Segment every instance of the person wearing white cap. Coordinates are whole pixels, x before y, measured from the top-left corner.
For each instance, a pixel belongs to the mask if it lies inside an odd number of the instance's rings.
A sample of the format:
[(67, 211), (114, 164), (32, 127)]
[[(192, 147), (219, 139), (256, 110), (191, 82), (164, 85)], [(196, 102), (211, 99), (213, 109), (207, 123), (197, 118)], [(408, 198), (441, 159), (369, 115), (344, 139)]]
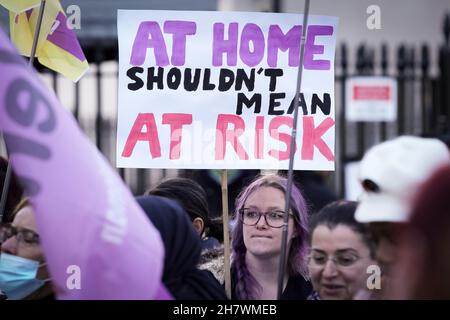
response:
[(355, 214), (356, 220), (362, 223), (369, 223), (369, 227), (377, 244), (376, 257), (382, 271), (381, 294), (382, 298), (389, 298), (391, 289), (395, 287), (394, 278), (394, 272), (398, 257), (398, 236), (408, 228), (408, 222), (414, 200), (420, 187), (437, 169), (446, 164), (450, 163), (450, 151), (444, 143), (436, 139), (424, 138), (409, 136), (403, 136), (387, 141), (373, 147), (364, 155), (360, 166), (359, 179), (364, 190), (359, 200), (359, 204)]

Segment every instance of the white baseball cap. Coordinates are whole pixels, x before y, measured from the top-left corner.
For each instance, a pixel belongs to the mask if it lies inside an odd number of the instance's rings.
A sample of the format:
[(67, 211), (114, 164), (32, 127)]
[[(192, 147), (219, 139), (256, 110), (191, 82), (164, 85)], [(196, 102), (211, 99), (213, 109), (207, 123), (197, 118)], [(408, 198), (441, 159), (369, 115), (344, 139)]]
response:
[(402, 136), (391, 140), (384, 142), (369, 149), (362, 159), (360, 167), (359, 178), (364, 190), (359, 200), (359, 204), (355, 213), (356, 220), (363, 223), (378, 222), (408, 222), (414, 198), (421, 184), (438, 168), (445, 164), (450, 163), (450, 152), (446, 145), (438, 139), (424, 138), (409, 136)]

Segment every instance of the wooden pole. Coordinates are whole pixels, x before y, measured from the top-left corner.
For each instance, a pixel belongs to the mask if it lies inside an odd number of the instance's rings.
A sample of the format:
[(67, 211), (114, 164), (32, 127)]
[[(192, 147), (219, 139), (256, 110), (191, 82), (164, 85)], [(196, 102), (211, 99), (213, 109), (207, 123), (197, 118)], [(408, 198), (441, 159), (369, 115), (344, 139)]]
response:
[(228, 299), (231, 299), (231, 281), (230, 250), (229, 222), (228, 203), (228, 192), (227, 173), (227, 169), (223, 169), (221, 175), (221, 183), (222, 197), (223, 219), (224, 245), (224, 273), (225, 291)]

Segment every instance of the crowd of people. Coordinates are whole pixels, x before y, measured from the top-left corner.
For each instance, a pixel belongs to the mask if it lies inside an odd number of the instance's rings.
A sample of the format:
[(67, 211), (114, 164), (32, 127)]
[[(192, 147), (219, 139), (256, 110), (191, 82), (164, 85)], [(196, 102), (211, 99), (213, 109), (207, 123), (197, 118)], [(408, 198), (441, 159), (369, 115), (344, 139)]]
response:
[[(240, 300), (272, 300), (277, 298), (284, 219), (288, 214), (287, 242), (281, 299), (298, 300), (333, 299), (337, 300), (366, 299), (450, 299), (450, 277), (446, 274), (450, 267), (450, 152), (447, 146), (437, 139), (402, 136), (371, 147), (362, 159), (359, 178), (363, 191), (358, 201), (336, 200), (330, 196), (328, 203), (313, 204), (305, 194), (301, 177), (296, 179), (290, 194), (290, 209), (285, 212), (288, 179), (280, 174), (259, 174), (237, 193), (230, 225), (231, 257), (231, 296), (227, 298), (224, 281), (224, 256), (229, 253), (224, 249), (222, 219), (210, 215), (208, 194), (200, 183), (188, 178), (175, 178), (164, 181), (135, 199), (160, 234), (165, 250), (164, 266), (162, 282), (167, 290), (167, 298), (181, 299), (224, 300), (228, 298)], [(26, 198), (17, 178), (13, 174), (0, 229), (0, 289), (4, 299), (52, 299), (56, 297), (35, 220), (33, 208)], [(7, 163), (6, 159), (0, 159), (0, 189), (2, 189)]]

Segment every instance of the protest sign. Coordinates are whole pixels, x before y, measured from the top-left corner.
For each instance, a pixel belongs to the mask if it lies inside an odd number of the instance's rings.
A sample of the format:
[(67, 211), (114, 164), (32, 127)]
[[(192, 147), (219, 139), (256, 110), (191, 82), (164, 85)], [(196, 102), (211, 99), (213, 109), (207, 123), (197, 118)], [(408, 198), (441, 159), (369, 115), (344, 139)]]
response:
[[(293, 121), (293, 110), (299, 58), (302, 15), (287, 14), (235, 12), (151, 11), (118, 10), (119, 61), (119, 93), (117, 147), (117, 166), (147, 168), (238, 169), (287, 169), (289, 160), (289, 145)], [(335, 109), (334, 104), (334, 58), (337, 27), (337, 17), (310, 16), (305, 47), (303, 79), (301, 93), (294, 169), (334, 170)]]
[[(0, 83), (0, 126), (14, 170), (24, 187), (35, 212), (40, 239), (51, 276), (52, 286), (59, 299), (136, 299), (169, 298), (161, 283), (164, 250), (159, 233), (149, 221), (117, 174), (81, 131), (73, 117), (60, 105), (56, 98), (12, 46), (0, 29), (0, 69), (2, 76)], [(70, 283), (73, 270), (78, 270), (78, 285), (73, 287)]]

